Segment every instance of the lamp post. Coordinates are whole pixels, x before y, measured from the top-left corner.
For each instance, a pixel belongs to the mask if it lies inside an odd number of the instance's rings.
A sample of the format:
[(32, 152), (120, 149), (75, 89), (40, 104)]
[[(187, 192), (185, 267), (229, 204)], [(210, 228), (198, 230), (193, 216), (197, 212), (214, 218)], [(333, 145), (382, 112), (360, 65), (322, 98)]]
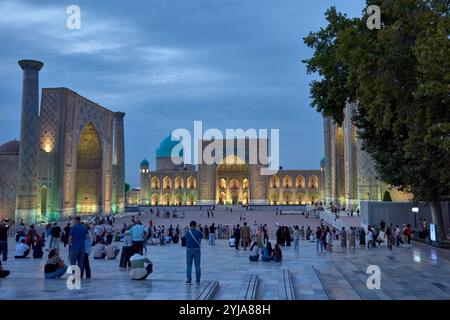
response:
[(411, 209), (414, 215), (415, 219), (415, 228), (417, 231), (417, 213), (419, 212), (419, 208), (418, 207), (414, 207)]

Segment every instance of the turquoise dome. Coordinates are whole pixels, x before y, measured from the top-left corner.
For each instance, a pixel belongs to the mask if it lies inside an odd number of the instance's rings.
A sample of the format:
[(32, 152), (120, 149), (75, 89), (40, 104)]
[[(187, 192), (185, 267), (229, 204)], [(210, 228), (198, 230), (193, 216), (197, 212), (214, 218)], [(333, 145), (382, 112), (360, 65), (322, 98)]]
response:
[(145, 159), (141, 161), (140, 166), (143, 167), (149, 167), (149, 162)]
[(322, 158), (320, 162), (320, 166), (321, 168), (325, 167), (325, 158)]
[[(180, 143), (179, 141), (172, 141), (171, 139), (171, 135), (170, 135), (165, 138), (165, 139), (161, 141), (156, 150), (156, 157), (159, 158), (171, 157), (172, 151), (172, 150), (176, 145)], [(183, 150), (181, 150), (179, 154), (180, 157), (183, 157)]]

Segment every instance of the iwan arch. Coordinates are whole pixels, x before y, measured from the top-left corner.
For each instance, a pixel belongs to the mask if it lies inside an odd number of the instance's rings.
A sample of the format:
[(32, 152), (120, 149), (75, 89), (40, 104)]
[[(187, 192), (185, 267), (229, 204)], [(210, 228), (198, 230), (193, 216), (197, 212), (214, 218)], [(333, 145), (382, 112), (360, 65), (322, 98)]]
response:
[[(42, 89), (41, 101), (39, 109), (39, 70), (43, 67), (43, 62), (22, 59), (19, 63), (23, 71), (23, 87), (20, 144), (20, 152), (16, 153), (17, 160), (16, 175), (14, 204), (0, 204), (0, 215), (18, 221), (22, 219), (26, 222), (33, 223), (45, 220), (56, 220), (78, 214), (89, 214), (98, 213), (107, 214), (124, 212), (125, 202), (124, 123), (123, 125), (124, 113), (111, 111), (89, 100), (66, 88), (48, 88)], [(0, 196), (3, 191), (3, 181), (7, 182), (2, 175), (0, 186)], [(9, 202), (13, 201), (11, 196)], [(15, 212), (11, 209), (15, 207)]]

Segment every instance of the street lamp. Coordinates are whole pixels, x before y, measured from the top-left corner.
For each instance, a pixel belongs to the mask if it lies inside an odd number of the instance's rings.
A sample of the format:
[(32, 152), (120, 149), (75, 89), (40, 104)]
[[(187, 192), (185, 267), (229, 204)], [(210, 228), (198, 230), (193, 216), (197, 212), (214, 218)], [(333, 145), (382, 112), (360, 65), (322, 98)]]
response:
[(417, 213), (419, 212), (419, 208), (417, 207), (412, 207), (412, 209), (411, 209), (415, 217), (415, 228), (417, 231)]

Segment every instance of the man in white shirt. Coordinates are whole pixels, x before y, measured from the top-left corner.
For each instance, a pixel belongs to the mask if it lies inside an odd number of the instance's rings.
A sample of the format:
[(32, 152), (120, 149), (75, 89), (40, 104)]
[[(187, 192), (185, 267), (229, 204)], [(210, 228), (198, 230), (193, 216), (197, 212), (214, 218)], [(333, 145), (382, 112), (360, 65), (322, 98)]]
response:
[(26, 258), (30, 252), (30, 250), (29, 246), (25, 244), (25, 237), (21, 237), (19, 240), (19, 242), (16, 246), (15, 251), (15, 258)]

